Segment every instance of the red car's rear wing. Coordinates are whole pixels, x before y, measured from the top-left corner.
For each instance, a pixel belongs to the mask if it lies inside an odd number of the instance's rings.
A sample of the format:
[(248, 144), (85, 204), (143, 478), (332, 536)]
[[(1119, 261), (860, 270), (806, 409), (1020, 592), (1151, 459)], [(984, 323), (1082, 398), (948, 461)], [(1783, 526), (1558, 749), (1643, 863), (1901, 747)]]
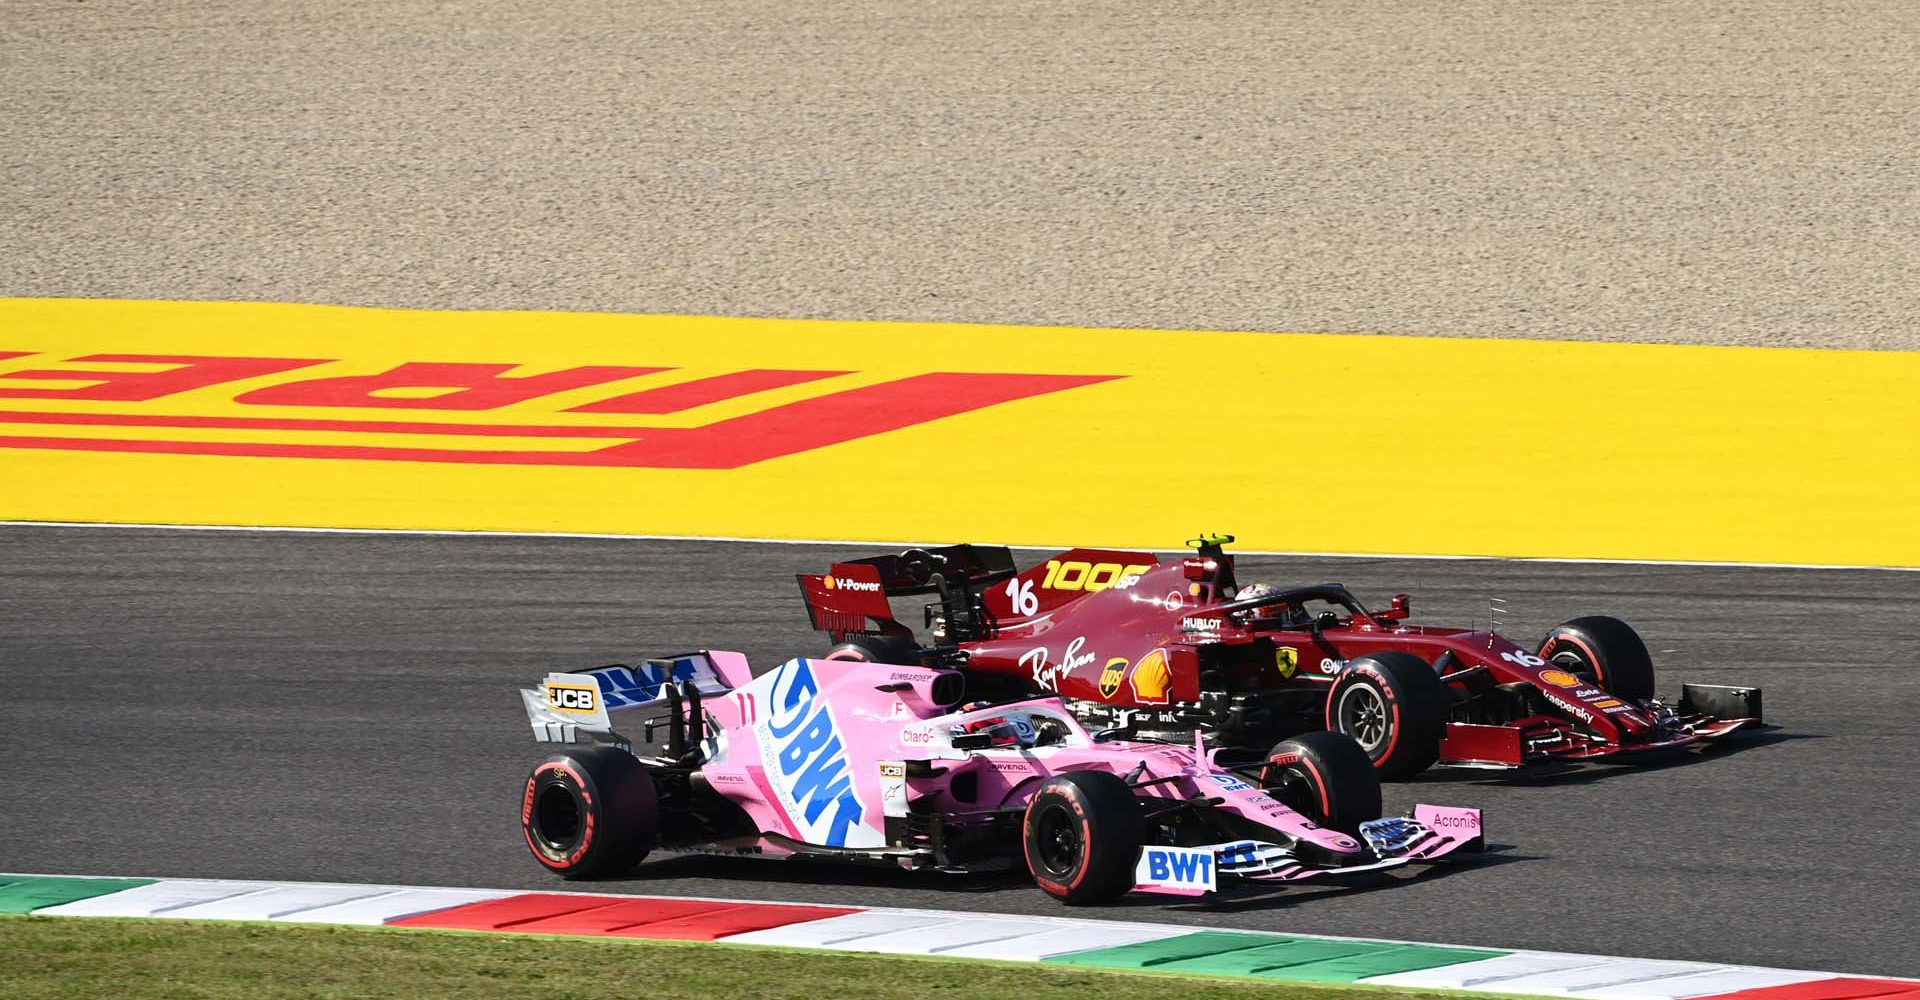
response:
[(798, 574), (797, 578), (814, 628), (841, 640), (849, 633), (912, 636), (912, 630), (894, 620), (889, 597), (935, 594), (961, 589), (969, 591), (1011, 578), (1017, 573), (1008, 547), (963, 544), (922, 549), (834, 563), (826, 574)]

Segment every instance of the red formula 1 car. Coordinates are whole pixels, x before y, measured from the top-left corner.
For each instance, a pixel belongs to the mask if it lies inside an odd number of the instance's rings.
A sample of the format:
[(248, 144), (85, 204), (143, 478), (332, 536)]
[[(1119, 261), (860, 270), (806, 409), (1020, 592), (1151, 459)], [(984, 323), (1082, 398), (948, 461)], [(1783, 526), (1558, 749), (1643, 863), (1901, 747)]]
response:
[[(1360, 742), (1385, 778), (1405, 778), (1436, 763), (1504, 769), (1547, 759), (1582, 759), (1685, 746), (1760, 724), (1759, 689), (1687, 684), (1672, 704), (1656, 699), (1653, 666), (1645, 645), (1629, 625), (1608, 616), (1581, 617), (1555, 627), (1536, 645), (1527, 648), (1489, 630), (1409, 625), (1409, 596), (1397, 594), (1385, 611), (1369, 611), (1343, 586), (1328, 584), (1287, 589), (1237, 585), (1225, 535), (1194, 540), (1196, 555), (1164, 563), (1151, 553), (1074, 549), (1019, 573), (1005, 547), (957, 545), (837, 563), (825, 574), (798, 577), (814, 626), (837, 642), (828, 658), (965, 667), (976, 698), (1002, 698), (1043, 691), (1064, 695), (1087, 722), (1136, 738), (1188, 741), (1197, 728), (1225, 745), (1260, 751), (1290, 734), (1321, 728), (1345, 732)], [(928, 644), (895, 619), (889, 597), (937, 595), (925, 610)]]

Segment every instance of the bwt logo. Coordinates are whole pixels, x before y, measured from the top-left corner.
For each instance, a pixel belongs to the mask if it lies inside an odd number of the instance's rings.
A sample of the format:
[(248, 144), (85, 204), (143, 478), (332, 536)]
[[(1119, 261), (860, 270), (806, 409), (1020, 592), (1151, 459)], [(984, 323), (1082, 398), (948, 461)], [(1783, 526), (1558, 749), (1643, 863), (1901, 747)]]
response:
[(1136, 881), (1139, 885), (1194, 892), (1212, 891), (1216, 884), (1214, 858), (1210, 850), (1167, 847), (1149, 847), (1144, 850), (1136, 869)]
[[(666, 366), (588, 365), (558, 368), (507, 363), (410, 361), (398, 364), (336, 359), (102, 353), (64, 357), (0, 350), (0, 423), (86, 427), (81, 436), (0, 434), (0, 446), (69, 450), (596, 467), (732, 469), (1022, 399), (1111, 380), (1119, 376), (933, 372), (875, 381), (870, 373), (841, 370), (746, 369), (689, 378)], [(696, 426), (646, 426), (644, 420), (798, 387), (816, 390), (829, 390)], [(233, 431), (276, 431), (235, 441)], [(117, 439), (102, 427), (139, 428)], [(558, 448), (527, 444), (527, 439), (556, 442)], [(341, 443), (341, 435), (364, 436), (364, 442)], [(578, 402), (590, 390), (600, 398)]]
[(834, 847), (881, 846), (879, 834), (861, 823), (864, 811), (855, 789), (844, 744), (827, 701), (820, 698), (817, 677), (805, 659), (793, 659), (782, 666), (771, 680), (768, 718), (759, 728), (761, 757), (781, 804), (807, 841)]

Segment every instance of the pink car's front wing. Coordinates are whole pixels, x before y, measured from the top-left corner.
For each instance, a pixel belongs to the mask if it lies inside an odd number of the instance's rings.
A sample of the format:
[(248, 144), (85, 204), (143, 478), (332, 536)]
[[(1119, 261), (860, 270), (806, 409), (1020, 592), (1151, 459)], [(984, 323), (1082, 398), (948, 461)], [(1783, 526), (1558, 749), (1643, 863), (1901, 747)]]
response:
[(1190, 868), (1186, 878), (1163, 878), (1151, 871), (1146, 857), (1160, 848), (1143, 849), (1135, 891), (1175, 895), (1202, 895), (1214, 889), (1218, 877), (1227, 876), (1254, 881), (1296, 881), (1320, 877), (1348, 876), (1394, 868), (1421, 861), (1430, 861), (1458, 851), (1478, 849), (1483, 842), (1482, 814), (1477, 809), (1417, 804), (1411, 817), (1393, 817), (1362, 824), (1360, 832), (1379, 859), (1355, 864), (1329, 865), (1302, 858), (1286, 847), (1250, 839), (1181, 850), (1211, 853), (1211, 874), (1207, 878)]

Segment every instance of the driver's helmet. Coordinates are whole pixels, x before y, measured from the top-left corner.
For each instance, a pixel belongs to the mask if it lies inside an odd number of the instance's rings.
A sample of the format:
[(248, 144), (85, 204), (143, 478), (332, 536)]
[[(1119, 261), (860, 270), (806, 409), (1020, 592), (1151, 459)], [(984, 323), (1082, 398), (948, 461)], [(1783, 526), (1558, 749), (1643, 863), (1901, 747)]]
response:
[(1037, 734), (1031, 719), (1023, 713), (969, 722), (963, 728), (964, 732), (971, 734), (984, 733), (990, 737), (990, 746), (996, 747), (1009, 746), (1032, 746), (1037, 740)]
[[(1267, 583), (1256, 582), (1240, 588), (1233, 599), (1238, 602), (1268, 597), (1281, 593), (1281, 588)], [(1285, 615), (1288, 605), (1275, 604), (1253, 609), (1250, 613), (1255, 617), (1260, 618), (1279, 617)]]

